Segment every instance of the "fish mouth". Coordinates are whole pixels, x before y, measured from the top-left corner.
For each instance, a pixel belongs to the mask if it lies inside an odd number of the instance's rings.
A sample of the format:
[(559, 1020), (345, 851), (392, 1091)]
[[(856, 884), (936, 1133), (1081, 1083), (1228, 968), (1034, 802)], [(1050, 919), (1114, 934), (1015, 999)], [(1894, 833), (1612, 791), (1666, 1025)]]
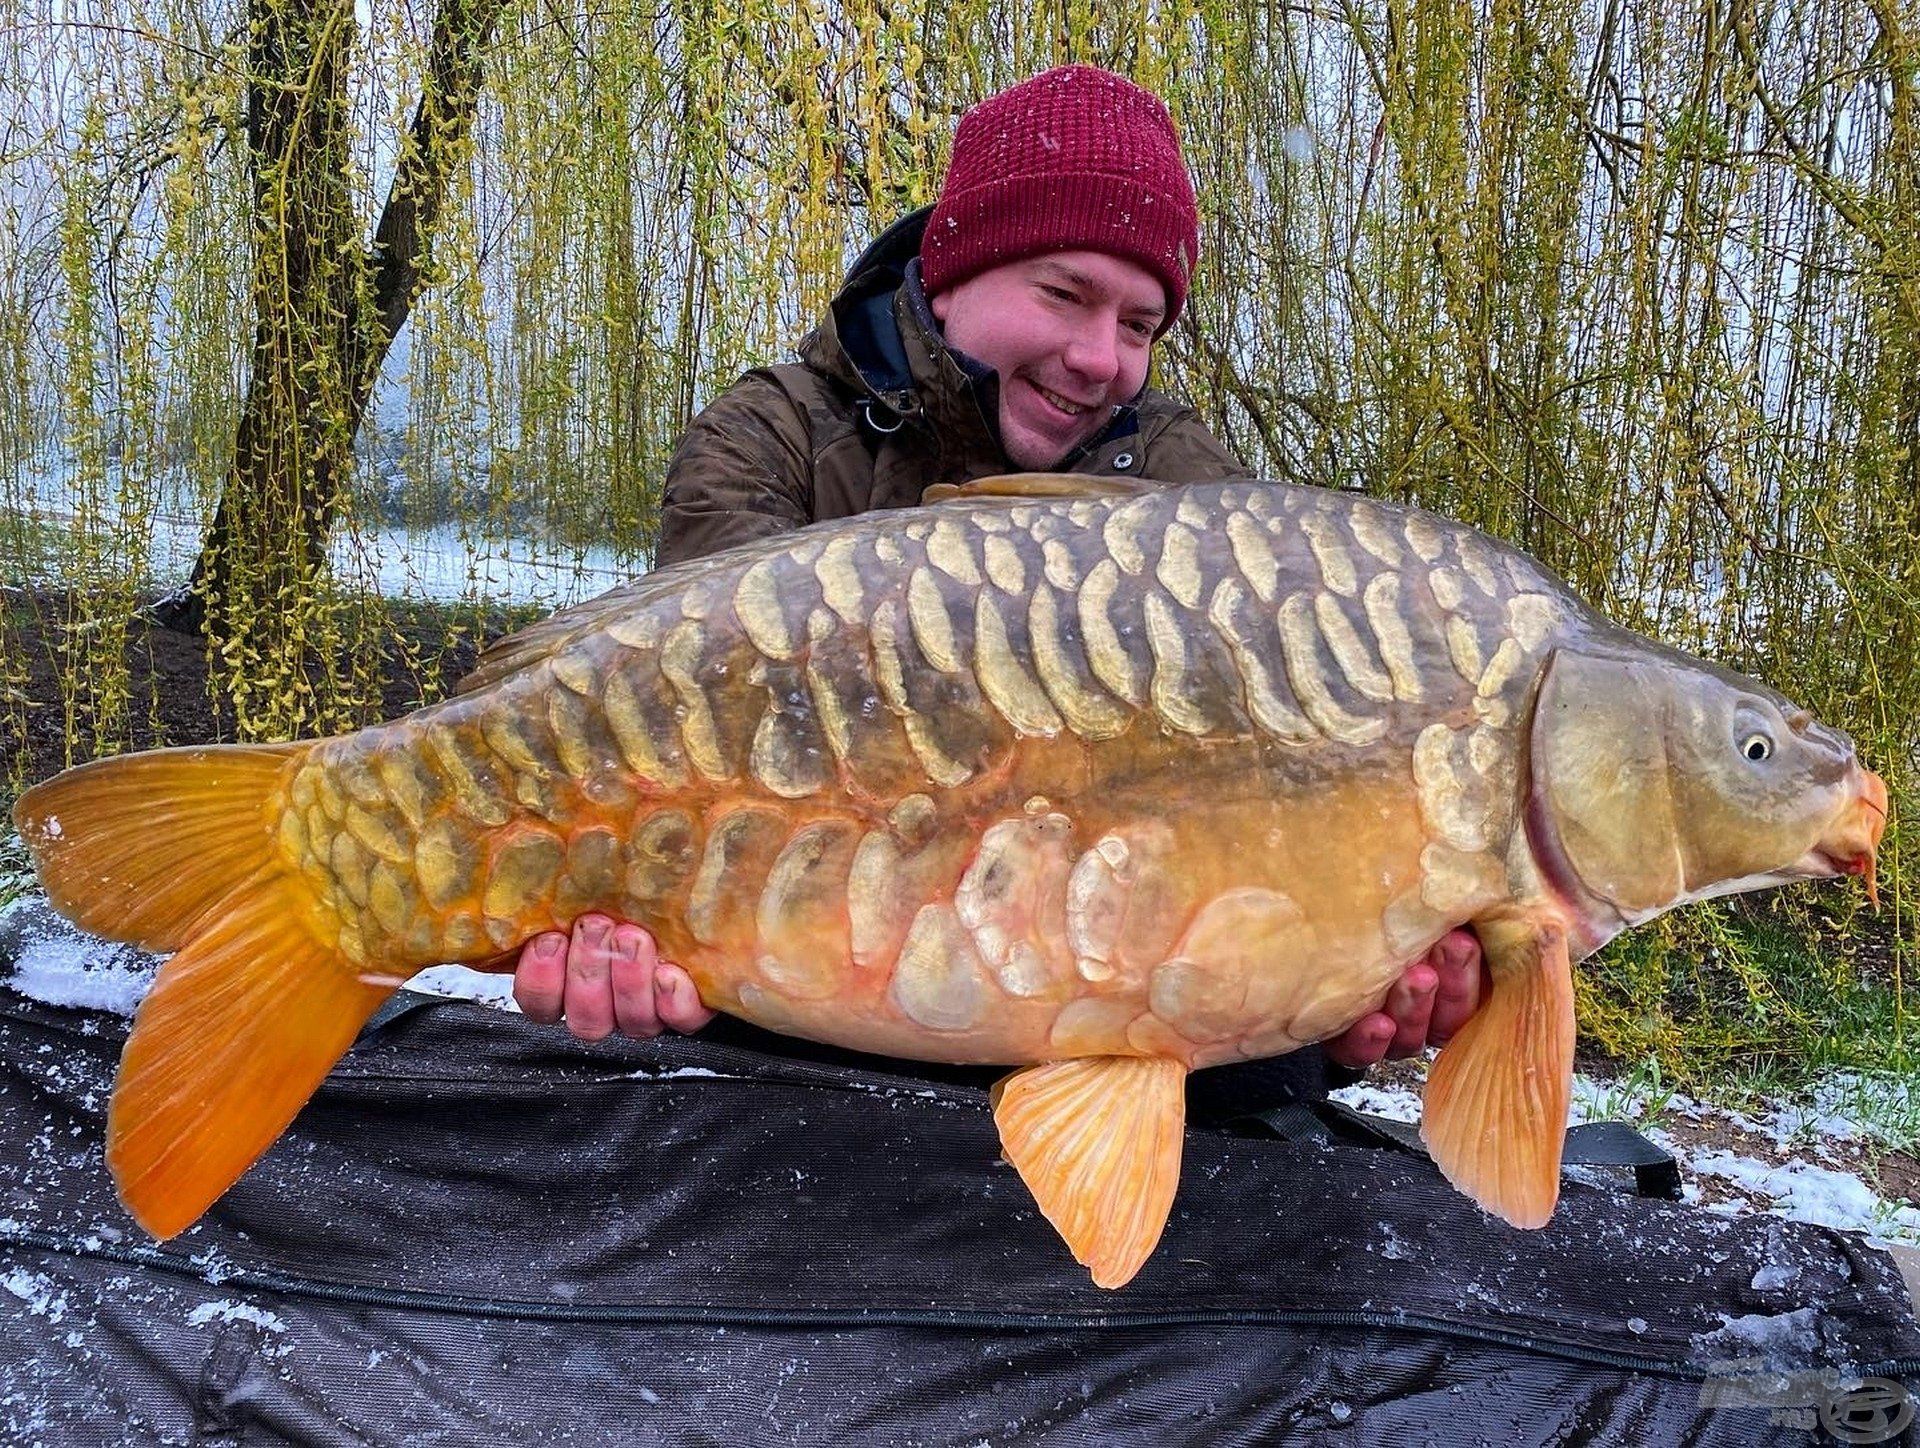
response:
[(1823, 879), (1850, 875), (1863, 877), (1870, 903), (1877, 908), (1877, 851), (1887, 825), (1889, 800), (1886, 782), (1874, 771), (1861, 769), (1855, 795), (1842, 809), (1820, 839), (1785, 872), (1796, 877)]

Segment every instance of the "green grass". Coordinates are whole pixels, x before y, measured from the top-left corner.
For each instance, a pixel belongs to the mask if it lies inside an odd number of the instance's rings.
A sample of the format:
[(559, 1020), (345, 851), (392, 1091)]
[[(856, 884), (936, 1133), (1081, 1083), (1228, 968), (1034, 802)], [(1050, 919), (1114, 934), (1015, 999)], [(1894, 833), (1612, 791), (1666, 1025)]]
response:
[[(10, 828), (0, 827), (0, 911), (4, 909), (35, 887), (35, 883), (24, 842)], [(10, 813), (11, 802), (0, 792), (0, 813)]]
[(1839, 1071), (1902, 1081), (1920, 1069), (1920, 1014), (1904, 988), (1916, 954), (1887, 918), (1854, 908), (1830, 886), (1822, 896), (1809, 887), (1754, 901), (1694, 907), (1631, 932), (1576, 970), (1583, 1044), (1616, 1062), (1650, 1061), (1665, 1082), (1695, 1094), (1712, 1087), (1774, 1094), (1794, 1092), (1813, 1080)]

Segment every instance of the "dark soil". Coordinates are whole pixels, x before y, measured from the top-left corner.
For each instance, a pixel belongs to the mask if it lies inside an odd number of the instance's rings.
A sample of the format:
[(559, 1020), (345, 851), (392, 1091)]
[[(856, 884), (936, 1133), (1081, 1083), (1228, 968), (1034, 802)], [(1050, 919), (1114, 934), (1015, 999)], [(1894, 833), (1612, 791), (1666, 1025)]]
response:
[[(4, 616), (0, 639), (8, 657), (0, 681), (0, 795), (6, 795), (101, 753), (165, 746), (231, 741), (235, 736), (232, 710), (210, 692), (207, 644), (201, 636), (159, 627), (137, 617), (129, 627), (125, 651), (130, 691), (125, 726), (101, 748), (84, 700), (72, 703), (72, 731), (60, 686), (62, 649), (70, 638), (71, 601), (65, 593), (7, 588), (0, 595)], [(379, 632), (378, 703), (369, 703), (360, 725), (398, 716), (445, 696), (472, 666), (482, 643), (505, 634), (529, 620), (504, 610), (478, 616), (471, 607), (385, 604), (386, 627)]]

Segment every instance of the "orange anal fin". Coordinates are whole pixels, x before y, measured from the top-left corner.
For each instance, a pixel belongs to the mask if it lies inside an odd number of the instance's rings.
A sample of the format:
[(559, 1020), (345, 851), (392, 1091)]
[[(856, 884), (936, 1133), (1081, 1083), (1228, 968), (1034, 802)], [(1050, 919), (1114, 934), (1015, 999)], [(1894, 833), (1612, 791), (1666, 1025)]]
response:
[(997, 1083), (991, 1096), (1005, 1156), (1016, 1168), (1044, 1213), (1098, 1286), (1115, 1289), (1129, 1281), (1150, 1256), (1161, 1235), (1177, 1188), (1184, 1131), (1186, 1066), (1166, 1058), (1095, 1057), (1035, 1065), (1015, 1072)]
[(214, 908), (200, 930), (165, 964), (138, 1014), (122, 1060), (109, 1113), (106, 1154), (123, 1202), (139, 1223), (158, 1238), (171, 1237), (195, 1221), (284, 1130), (392, 987), (370, 981), (312, 937), (281, 895), (290, 877), (263, 872)]
[(1448, 1180), (1489, 1212), (1518, 1227), (1537, 1228), (1547, 1223), (1556, 1204), (1571, 1085), (1575, 1029), (1570, 961), (1564, 928), (1553, 922), (1501, 920), (1477, 924), (1493, 986), (1488, 999), (1444, 1048), (1430, 1070), (1425, 1090), (1421, 1134), (1434, 1160)]

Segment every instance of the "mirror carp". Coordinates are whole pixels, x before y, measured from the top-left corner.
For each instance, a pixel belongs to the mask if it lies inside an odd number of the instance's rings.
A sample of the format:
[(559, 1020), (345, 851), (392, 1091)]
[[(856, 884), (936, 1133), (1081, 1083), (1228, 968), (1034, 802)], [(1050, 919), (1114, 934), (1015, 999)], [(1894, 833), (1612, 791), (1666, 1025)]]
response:
[(1430, 1069), (1422, 1134), (1447, 1178), (1490, 1212), (1522, 1228), (1545, 1224), (1556, 1203), (1575, 1037), (1571, 966), (1619, 932), (1686, 901), (1803, 878), (1873, 873), (1888, 793), (1846, 739), (1762, 684), (1609, 624), (1527, 555), (1429, 513), (1345, 493), (1254, 481), (1168, 487), (1125, 480), (1025, 474), (930, 491), (928, 505), (825, 523), (661, 570), (492, 646), (455, 697), (390, 723), (318, 742), (163, 750), (91, 762), (27, 791), (14, 814), (54, 905), (85, 929), (171, 955), (135, 1019), (110, 1107), (107, 1155), (124, 1203), (158, 1237), (183, 1231), (281, 1134), (384, 997), (420, 968), (451, 961), (509, 970), (521, 942), (596, 910), (645, 925), (707, 1003), (777, 1031), (898, 1057), (1017, 1066), (992, 1093), (1005, 1154), (1096, 1283), (1125, 1284), (1154, 1250), (1178, 1184), (1187, 1073), (1328, 1039), (1379, 1005), (1402, 969), (1463, 923), (1480, 936), (1492, 989)]

